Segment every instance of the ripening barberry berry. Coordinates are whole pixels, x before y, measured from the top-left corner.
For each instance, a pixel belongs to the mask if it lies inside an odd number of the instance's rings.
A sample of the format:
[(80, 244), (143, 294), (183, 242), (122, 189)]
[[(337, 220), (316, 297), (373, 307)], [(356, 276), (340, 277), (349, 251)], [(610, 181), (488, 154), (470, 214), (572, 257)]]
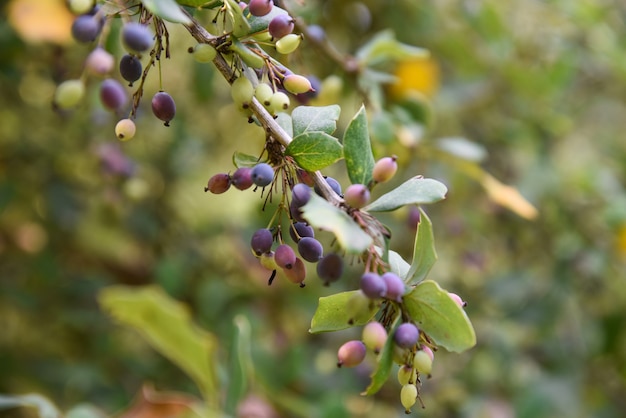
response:
[(237, 106), (241, 106), (247, 108), (254, 94), (255, 89), (254, 88), (251, 81), (249, 79), (242, 75), (234, 81), (231, 87), (231, 96), (233, 100)]
[(448, 294), (455, 302), (459, 307), (464, 308), (467, 304), (466, 302), (462, 300), (462, 298), (458, 295), (454, 293), (449, 292)]
[(271, 184), (273, 180), (274, 175), (274, 171), (271, 165), (264, 163), (259, 163), (252, 168), (251, 176), (254, 184), (259, 187), (265, 187)]
[(387, 292), (385, 298), (396, 301), (398, 303), (402, 302), (402, 297), (405, 291), (405, 287), (404, 283), (400, 277), (396, 274), (392, 272), (387, 272), (382, 275), (382, 278), (385, 283), (387, 288)]
[(88, 55), (85, 61), (85, 67), (88, 72), (94, 75), (99, 76), (105, 76), (106, 74), (110, 73), (114, 66), (115, 60), (113, 56), (101, 47), (97, 47)]
[[(337, 195), (342, 196), (342, 189), (340, 183), (335, 179), (331, 177), (326, 176), (325, 179), (326, 182), (330, 187)], [(316, 185), (315, 184), (314, 189), (315, 193), (320, 196), (323, 196), (320, 188)]]
[(283, 269), (292, 269), (296, 261), (296, 255), (293, 249), (289, 245), (285, 244), (280, 244), (275, 250), (275, 261), (278, 266)]
[(87, 14), (77, 16), (72, 25), (71, 30), (72, 35), (77, 42), (88, 43), (94, 41), (98, 36), (102, 28), (102, 21), (98, 18)]
[(434, 361), (434, 354), (433, 350), (429, 347), (425, 345), (422, 345), (421, 350), (422, 350), (430, 357), (431, 361)]
[(115, 133), (118, 139), (122, 141), (127, 141), (133, 138), (136, 132), (136, 127), (134, 122), (130, 119), (122, 119), (115, 125)]
[(302, 237), (298, 242), (298, 251), (301, 257), (305, 260), (312, 263), (316, 263), (322, 258), (323, 252), (323, 248), (321, 243), (317, 239), (310, 237)]
[(271, 12), (274, 5), (273, 0), (250, 0), (248, 5), (249, 11), (251, 15), (259, 17), (267, 15)]
[(84, 96), (85, 91), (85, 87), (82, 81), (78, 79), (73, 80), (67, 80), (59, 84), (55, 90), (53, 102), (55, 106), (61, 109), (68, 109), (76, 106)]
[(71, 12), (77, 15), (85, 14), (89, 12), (93, 8), (94, 4), (94, 0), (68, 0), (68, 6)]
[(275, 270), (279, 267), (276, 264), (274, 257), (274, 253), (273, 251), (269, 251), (269, 252), (264, 253), (259, 256), (259, 261), (262, 266), (266, 269), (271, 271)]
[(301, 238), (306, 237), (314, 237), (314, 229), (309, 225), (305, 222), (296, 222), (291, 225), (290, 230), (290, 235), (294, 242), (298, 242)]
[(273, 89), (269, 84), (265, 83), (259, 83), (255, 89), (254, 95), (257, 99), (264, 107), (269, 108), (271, 101), (270, 103), (271, 98), (274, 93)]
[(268, 26), (268, 30), (271, 36), (275, 39), (279, 40), (292, 32), (295, 26), (295, 23), (293, 18), (287, 14), (278, 14), (271, 20)]
[(126, 91), (120, 82), (114, 79), (106, 79), (101, 83), (100, 90), (100, 98), (103, 105), (110, 110), (120, 110), (127, 104), (128, 96)]
[(405, 365), (401, 365), (398, 370), (397, 377), (399, 383), (403, 386), (409, 384), (414, 384), (416, 381), (417, 375), (416, 371), (413, 367)]
[(324, 283), (326, 285), (339, 280), (343, 273), (343, 259), (338, 254), (334, 253), (329, 253), (320, 259), (318, 263), (316, 268), (318, 276)]
[(301, 207), (307, 204), (310, 199), (311, 193), (311, 188), (303, 183), (297, 183), (292, 189), (292, 200), (297, 207)]
[(212, 176), (209, 180), (207, 185), (204, 190), (209, 191), (214, 194), (220, 194), (226, 192), (230, 187), (231, 183), (230, 176), (226, 173), (219, 173)]
[(213, 46), (208, 44), (202, 43), (197, 43), (194, 48), (190, 48), (189, 52), (191, 52), (193, 57), (197, 62), (202, 63), (208, 63), (213, 61), (217, 54), (217, 52)]
[(306, 268), (302, 259), (296, 257), (296, 260), (291, 269), (283, 269), (283, 271), (288, 280), (292, 282), (300, 285), (300, 287), (305, 287), (304, 281), (306, 277)]
[(337, 358), (338, 358), (337, 367), (354, 367), (361, 363), (365, 359), (366, 353), (366, 348), (362, 341), (356, 340), (352, 340), (345, 343), (338, 349)]
[(270, 99), (270, 104), (268, 109), (271, 113), (275, 114), (283, 111), (288, 109), (290, 105), (290, 99), (284, 92), (278, 91), (273, 93)]
[(245, 190), (249, 188), (253, 185), (252, 172), (252, 168), (248, 167), (239, 167), (231, 176), (231, 182), (234, 187), (240, 190)]
[(361, 184), (353, 184), (348, 187), (344, 193), (344, 197), (346, 204), (353, 208), (359, 209), (365, 206), (369, 203), (370, 197), (370, 191), (365, 185)]
[(166, 92), (160, 91), (155, 94), (152, 99), (151, 103), (153, 114), (159, 119), (164, 122), (164, 126), (170, 126), (170, 122), (174, 117), (176, 113), (176, 106), (174, 101), (172, 97)]
[(283, 87), (288, 91), (293, 94), (300, 94), (308, 92), (313, 90), (311, 83), (308, 78), (295, 74), (291, 74), (286, 76), (283, 80)]
[(301, 35), (293, 34), (289, 34), (277, 40), (275, 46), (278, 53), (286, 55), (291, 53), (295, 51), (301, 43), (302, 37)]
[(418, 350), (415, 354), (413, 360), (413, 367), (420, 373), (425, 375), (429, 375), (432, 371), (432, 365), (433, 361), (429, 355), (423, 350)]
[(263, 228), (264, 229), (259, 229), (253, 233), (250, 244), (253, 252), (256, 256), (260, 256), (265, 253), (270, 252), (273, 241), (273, 236), (270, 230)]
[(129, 86), (132, 86), (133, 82), (139, 79), (142, 75), (142, 70), (143, 70), (141, 62), (135, 55), (126, 54), (121, 58), (119, 66), (119, 70), (121, 75), (125, 80), (129, 82)]
[(387, 339), (387, 332), (385, 328), (381, 323), (376, 321), (372, 321), (365, 325), (362, 332), (362, 340), (366, 347), (370, 349), (377, 354), (381, 351), (384, 346)]
[(382, 279), (380, 275), (372, 272), (367, 272), (362, 275), (360, 282), (360, 287), (364, 294), (368, 297), (372, 299), (376, 299), (385, 296), (387, 291), (385, 283)]
[(125, 24), (122, 30), (122, 39), (125, 46), (132, 52), (146, 52), (153, 44), (153, 35), (149, 28), (146, 26), (136, 22), (132, 22)]
[(384, 157), (378, 160), (375, 164), (373, 169), (372, 176), (373, 180), (378, 183), (382, 183), (387, 181), (391, 179), (395, 174), (398, 168), (397, 163), (397, 157), (394, 155), (390, 157)]
[(410, 414), (411, 412), (410, 408), (416, 403), (418, 393), (417, 388), (414, 384), (407, 384), (402, 387), (400, 395), (401, 399), (401, 403), (405, 409), (405, 414)]
[(397, 327), (394, 333), (394, 341), (399, 347), (404, 348), (410, 348), (414, 346), (417, 342), (419, 338), (419, 330), (413, 323), (405, 322)]

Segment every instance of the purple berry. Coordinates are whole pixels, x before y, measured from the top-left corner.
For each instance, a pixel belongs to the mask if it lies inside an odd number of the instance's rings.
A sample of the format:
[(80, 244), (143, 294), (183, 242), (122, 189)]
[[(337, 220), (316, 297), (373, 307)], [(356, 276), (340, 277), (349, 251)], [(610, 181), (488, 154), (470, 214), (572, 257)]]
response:
[(301, 238), (306, 237), (314, 237), (314, 230), (311, 226), (304, 222), (296, 222), (292, 224), (289, 230), (291, 238), (297, 243)]
[(271, 20), (268, 26), (269, 34), (275, 39), (279, 39), (293, 32), (294, 26), (294, 21), (292, 17), (286, 14), (279, 14)]
[(298, 243), (298, 250), (302, 258), (309, 262), (314, 263), (318, 262), (322, 257), (323, 252), (323, 248), (320, 242), (314, 238), (308, 237), (302, 237)]
[(293, 187), (292, 192), (292, 202), (299, 208), (305, 205), (309, 200), (311, 195), (311, 191), (310, 187), (302, 183), (298, 183)]
[(169, 123), (174, 117), (176, 113), (176, 106), (174, 101), (172, 97), (166, 92), (160, 91), (154, 95), (151, 102), (153, 113), (157, 118), (165, 122), (164, 125), (166, 126), (170, 126)]
[(232, 174), (231, 178), (231, 182), (235, 188), (241, 190), (245, 190), (249, 188), (253, 185), (252, 173), (252, 169), (248, 167), (240, 167)]
[(387, 272), (382, 275), (382, 278), (385, 283), (387, 288), (387, 292), (385, 296), (388, 299), (393, 300), (397, 302), (402, 302), (402, 297), (405, 291), (404, 283), (400, 277), (392, 272)]
[(251, 15), (259, 17), (264, 16), (268, 14), (272, 11), (274, 4), (272, 0), (251, 0), (248, 5), (249, 11)]
[(127, 54), (121, 58), (119, 66), (119, 70), (122, 77), (131, 84), (129, 85), (132, 86), (132, 83), (140, 78), (143, 70), (141, 62), (138, 58), (133, 55)]
[(274, 256), (275, 261), (278, 266), (284, 269), (291, 269), (294, 265), (296, 261), (296, 255), (293, 249), (289, 245), (285, 244), (281, 244), (276, 248)]
[(269, 229), (259, 229), (252, 235), (251, 242), (251, 247), (256, 256), (260, 256), (265, 253), (270, 252), (273, 241), (273, 235)]
[(373, 272), (369, 272), (362, 275), (360, 283), (360, 287), (365, 295), (372, 299), (380, 298), (385, 296), (387, 291), (386, 285), (381, 276)]
[(419, 331), (417, 327), (413, 324), (407, 322), (402, 324), (395, 330), (394, 335), (394, 341), (396, 345), (402, 348), (410, 348), (414, 346), (417, 342), (419, 338)]
[[(327, 182), (330, 187), (337, 195), (342, 196), (342, 191), (341, 186), (337, 180), (331, 177), (325, 177), (325, 181)], [(317, 194), (321, 196), (322, 196), (321, 190), (316, 186), (315, 185), (314, 189)]]
[(253, 167), (251, 172), (253, 183), (257, 186), (261, 187), (265, 187), (271, 184), (274, 176), (274, 172), (273, 167), (266, 163), (260, 163)]
[(110, 110), (118, 110), (126, 105), (128, 98), (127, 94), (121, 83), (113, 79), (106, 79), (101, 83), (100, 90), (100, 98), (104, 106)]
[(102, 22), (95, 17), (87, 14), (76, 17), (74, 21), (71, 28), (72, 35), (78, 42), (87, 43), (94, 41), (100, 33), (102, 26)]
[(147, 26), (141, 24), (136, 22), (132, 22), (124, 25), (122, 32), (122, 38), (124, 43), (129, 50), (139, 52), (146, 52), (153, 44), (153, 35)]
[(356, 366), (361, 363), (364, 359), (366, 355), (366, 348), (363, 342), (358, 340), (352, 340), (345, 343), (339, 348), (337, 356), (338, 358), (337, 367), (352, 367)]
[(320, 259), (317, 265), (317, 273), (320, 279), (326, 284), (337, 281), (341, 276), (343, 272), (343, 260), (338, 254), (334, 253), (330, 253)]
[(291, 218), (293, 221), (300, 222), (306, 222), (306, 221), (302, 216), (302, 212), (298, 206), (296, 204), (294, 200), (291, 200), (289, 208), (290, 208), (290, 212)]

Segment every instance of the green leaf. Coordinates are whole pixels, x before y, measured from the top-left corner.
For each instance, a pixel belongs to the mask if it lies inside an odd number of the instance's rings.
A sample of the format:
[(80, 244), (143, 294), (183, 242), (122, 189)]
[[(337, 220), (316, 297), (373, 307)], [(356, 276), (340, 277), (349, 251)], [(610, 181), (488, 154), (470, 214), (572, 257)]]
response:
[(235, 151), (232, 158), (233, 163), (237, 168), (244, 167), (253, 167), (260, 162), (258, 156), (255, 156)]
[(419, 177), (414, 177), (379, 198), (364, 208), (365, 211), (372, 212), (392, 211), (409, 204), (424, 204), (433, 203), (438, 201), (444, 199), (447, 192), (446, 186), (437, 180)]
[(344, 156), (346, 163), (349, 178), (352, 184), (362, 184), (367, 185), (371, 182), (373, 169), (375, 163), (372, 151), (368, 128), (366, 112), (364, 106), (362, 106), (349, 124), (345, 132), (343, 141), (344, 151)]
[(334, 163), (343, 157), (343, 148), (337, 139), (324, 132), (318, 131), (310, 131), (296, 136), (286, 149), (285, 154), (293, 157), (297, 164), (303, 169), (307, 171), (315, 171), (320, 170)]
[(410, 58), (427, 57), (429, 54), (428, 50), (399, 42), (395, 38), (395, 36), (391, 30), (385, 30), (377, 34), (367, 43), (358, 50), (355, 57), (361, 62), (369, 66), (374, 66), (378, 64), (388, 64)]
[(305, 106), (299, 106), (294, 109), (291, 114), (293, 122), (293, 133), (295, 136), (312, 131), (319, 131), (324, 132), (330, 135), (336, 130), (336, 123), (340, 115), (341, 108), (337, 105), (332, 105), (321, 107)]
[[(409, 271), (411, 267), (398, 253), (392, 250), (388, 250), (388, 260), (385, 261), (389, 264), (390, 271), (396, 274), (403, 279), (407, 276)], [(383, 252), (380, 247), (376, 247), (376, 250), (381, 257), (383, 257)]]
[[(323, 332), (336, 331), (356, 326), (364, 325), (369, 322), (379, 309), (377, 305), (368, 300), (359, 290), (339, 293), (325, 297), (320, 297), (318, 306), (311, 322), (310, 333), (318, 333)], [(361, 295), (365, 299), (358, 300)]]
[(371, 375), (371, 383), (361, 395), (372, 395), (379, 391), (390, 376), (393, 363), (394, 340), (391, 336), (399, 323), (400, 315), (397, 315), (390, 329), (389, 336), (386, 341), (384, 346), (378, 357), (377, 367)]
[(184, 6), (195, 7), (200, 7), (202, 6), (206, 8), (210, 8), (214, 7), (218, 5), (223, 5), (223, 1), (221, 0), (208, 1), (206, 0), (177, 0), (177, 3)]
[(243, 315), (238, 315), (234, 318), (235, 330), (231, 347), (230, 354), (229, 382), (224, 411), (230, 414), (235, 414), (238, 405), (247, 391), (247, 382), (251, 381), (252, 367), (252, 359), (250, 349), (252, 345), (251, 336), (251, 328), (249, 320)]
[(419, 283), (425, 278), (437, 259), (437, 256), (434, 244), (434, 239), (432, 227), (432, 223), (424, 211), (420, 207), (420, 221), (418, 225), (414, 247), (412, 264), (405, 278), (405, 282), (409, 285)]
[(284, 112), (279, 112), (276, 116), (275, 120), (279, 125), (289, 136), (293, 138), (294, 134), (293, 135), (293, 130), (292, 117), (288, 114)]
[(272, 19), (281, 14), (288, 14), (287, 11), (277, 6), (273, 6), (271, 12), (264, 16), (254, 16), (250, 14), (247, 8), (242, 11), (245, 17), (246, 15), (250, 28), (247, 34), (254, 34), (268, 29), (268, 26)]
[(189, 24), (191, 21), (187, 15), (182, 10), (178, 3), (174, 0), (142, 0), (143, 5), (153, 14), (165, 20), (175, 23)]
[(217, 340), (213, 335), (199, 328), (192, 322), (188, 308), (181, 303), (170, 298), (160, 287), (154, 286), (137, 287), (121, 286), (111, 286), (100, 291), (98, 298), (101, 308), (122, 324), (133, 328), (142, 335), (151, 346), (178, 366), (196, 383), (209, 405), (216, 405), (218, 388), (215, 366), (215, 356), (217, 348)]
[(359, 254), (368, 249), (372, 242), (372, 238), (348, 215), (340, 209), (334, 206), (322, 198), (313, 193), (308, 203), (301, 208), (304, 217), (312, 227), (330, 231), (334, 233), (340, 246), (347, 252)]
[(476, 343), (476, 336), (471, 323), (464, 310), (435, 282), (431, 280), (425, 280), (417, 285), (414, 289), (403, 297), (403, 303), (406, 311), (420, 329), (427, 333), (430, 338), (438, 345), (443, 347), (450, 351), (461, 352), (473, 347)]

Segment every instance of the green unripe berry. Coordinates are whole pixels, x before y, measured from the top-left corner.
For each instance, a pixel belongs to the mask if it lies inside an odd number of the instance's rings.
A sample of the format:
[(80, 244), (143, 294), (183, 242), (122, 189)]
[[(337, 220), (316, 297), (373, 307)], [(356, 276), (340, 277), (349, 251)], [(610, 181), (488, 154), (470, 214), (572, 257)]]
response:
[(405, 409), (406, 414), (412, 413), (410, 409), (416, 402), (418, 393), (417, 388), (414, 384), (407, 384), (402, 386), (400, 395), (402, 404)]
[(270, 105), (271, 101), (271, 97), (273, 96), (274, 92), (272, 88), (269, 84), (265, 83), (259, 83), (255, 90), (255, 96), (259, 102), (261, 102), (267, 109)]
[(423, 350), (418, 350), (414, 356), (413, 363), (413, 367), (420, 373), (425, 375), (429, 375), (432, 370), (432, 365), (433, 361), (428, 353)]
[(268, 270), (274, 270), (278, 269), (278, 267), (274, 259), (274, 252), (272, 251), (268, 253), (263, 253), (260, 257), (259, 255), (259, 260), (261, 265)]
[(231, 96), (236, 104), (241, 106), (247, 108), (254, 94), (255, 89), (254, 88), (251, 81), (249, 79), (242, 75), (234, 81), (231, 87)]
[(366, 347), (370, 349), (377, 354), (381, 351), (387, 339), (387, 332), (384, 326), (380, 322), (374, 321), (367, 324), (363, 329), (362, 336), (362, 340)]
[(302, 39), (301, 35), (293, 34), (289, 34), (277, 40), (275, 46), (277, 51), (281, 54), (289, 54), (295, 51), (298, 47)]
[(348, 187), (345, 192), (344, 195), (345, 202), (350, 206), (354, 208), (359, 209), (365, 206), (369, 203), (370, 197), (370, 191), (365, 185), (361, 184), (353, 184)]
[(136, 126), (134, 122), (130, 119), (122, 119), (116, 124), (115, 129), (115, 133), (118, 139), (122, 141), (127, 141), (133, 138), (136, 132)]
[(296, 74), (290, 74), (284, 78), (283, 83), (284, 88), (288, 91), (293, 94), (300, 94), (309, 92), (313, 90), (311, 83), (307, 78)]
[(62, 109), (68, 109), (77, 105), (83, 97), (85, 92), (85, 88), (83, 82), (77, 79), (75, 80), (67, 80), (58, 85), (54, 95), (54, 104)]
[(270, 99), (270, 103), (269, 108), (270, 112), (274, 114), (288, 109), (290, 104), (290, 100), (288, 96), (284, 93), (279, 91), (274, 93)]
[(216, 56), (217, 52), (214, 47), (208, 44), (198, 43), (195, 47), (190, 50), (195, 60), (200, 63), (211, 63)]
[(372, 174), (372, 177), (375, 182), (380, 183), (385, 182), (391, 179), (395, 174), (398, 168), (396, 160), (398, 159), (394, 154), (394, 156), (382, 158), (375, 163)]
[(412, 367), (405, 365), (401, 365), (398, 370), (397, 377), (398, 381), (402, 386), (406, 385), (410, 383), (415, 383), (417, 376), (416, 370)]
[(92, 10), (94, 4), (94, 0), (68, 0), (68, 6), (71, 12), (77, 15), (85, 14)]

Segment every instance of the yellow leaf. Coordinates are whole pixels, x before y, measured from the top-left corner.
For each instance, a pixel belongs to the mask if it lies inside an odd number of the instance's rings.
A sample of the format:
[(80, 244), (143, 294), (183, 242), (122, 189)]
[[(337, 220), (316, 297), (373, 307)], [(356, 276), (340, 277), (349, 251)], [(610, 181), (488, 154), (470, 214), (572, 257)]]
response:
[(72, 40), (71, 33), (71, 27), (74, 17), (68, 9), (63, 0), (12, 0), (8, 6), (8, 20), (12, 26), (23, 40), (30, 43), (47, 42), (51, 42), (59, 44), (67, 44)]
[(511, 186), (502, 183), (488, 173), (484, 173), (481, 180), (482, 185), (486, 190), (489, 197), (496, 203), (511, 210), (523, 218), (531, 220), (537, 217), (538, 213), (537, 209), (521, 195), (517, 189)]
[(425, 57), (417, 57), (408, 59), (399, 63), (395, 70), (394, 74), (397, 78), (396, 82), (391, 85), (389, 91), (392, 97), (398, 100), (410, 96), (416, 92), (432, 98), (438, 90), (439, 86), (439, 68), (437, 63), (431, 56)]

